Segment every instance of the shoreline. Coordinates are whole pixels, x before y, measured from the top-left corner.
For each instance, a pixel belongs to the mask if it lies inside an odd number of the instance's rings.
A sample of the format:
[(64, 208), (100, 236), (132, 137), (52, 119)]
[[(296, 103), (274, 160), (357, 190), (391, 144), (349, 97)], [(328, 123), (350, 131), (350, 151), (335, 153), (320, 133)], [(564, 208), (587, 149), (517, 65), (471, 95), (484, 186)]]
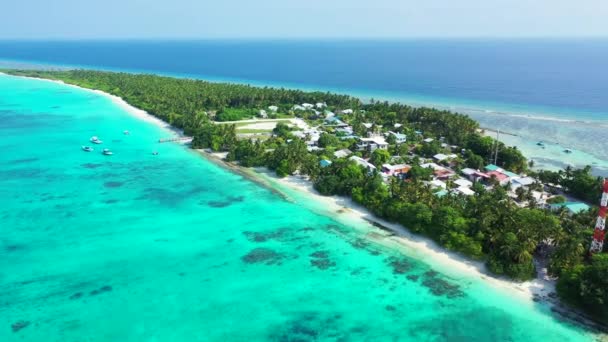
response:
[[(423, 260), (439, 264), (442, 272), (458, 274), (479, 279), (495, 288), (515, 295), (528, 303), (540, 302), (561, 316), (568, 320), (589, 328), (603, 332), (608, 331), (598, 324), (590, 320), (575, 309), (564, 305), (549, 294), (555, 292), (555, 280), (548, 277), (545, 272), (539, 271), (539, 275), (536, 279), (521, 283), (490, 274), (482, 262), (473, 260), (443, 248), (429, 238), (415, 234), (399, 224), (389, 222), (375, 216), (365, 208), (355, 203), (349, 198), (334, 196), (321, 196), (313, 187), (311, 182), (299, 176), (289, 176), (285, 178), (277, 178), (270, 170), (263, 168), (244, 168), (223, 160), (223, 154), (199, 150), (194, 150), (200, 156), (217, 165), (242, 176), (268, 189), (286, 200), (298, 203), (281, 189), (290, 189), (323, 205), (323, 210), (305, 207), (319, 214), (331, 217), (355, 229), (354, 225), (371, 225), (391, 233), (387, 236), (380, 236), (387, 241), (378, 241), (377, 237), (366, 236), (378, 243), (384, 243), (390, 248), (405, 248), (414, 252)], [(1, 75), (46, 81), (91, 92), (109, 99), (120, 108), (137, 119), (153, 124), (162, 129), (177, 136), (183, 136), (183, 132), (167, 123), (143, 110), (130, 105), (120, 97), (99, 90), (84, 88), (57, 80), (32, 77), (8, 75), (0, 72)]]

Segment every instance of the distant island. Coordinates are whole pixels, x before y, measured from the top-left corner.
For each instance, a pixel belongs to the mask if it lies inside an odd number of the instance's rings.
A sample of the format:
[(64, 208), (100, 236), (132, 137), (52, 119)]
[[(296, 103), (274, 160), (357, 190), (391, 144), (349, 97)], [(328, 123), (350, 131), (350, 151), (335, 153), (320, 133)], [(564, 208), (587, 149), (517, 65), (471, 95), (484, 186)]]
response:
[(185, 136), (192, 137), (192, 148), (222, 153), (226, 161), (245, 167), (267, 167), (281, 177), (298, 174), (310, 180), (320, 194), (346, 196), (385, 220), (401, 224), (413, 232), (430, 238), (446, 248), (483, 262), (492, 273), (519, 281), (535, 279), (544, 267), (548, 276), (557, 277), (557, 293), (562, 300), (608, 323), (608, 279), (608, 256), (604, 253), (588, 256), (597, 208), (587, 204), (596, 204), (601, 192), (601, 180), (591, 174), (589, 167), (577, 170), (569, 168), (558, 172), (535, 171), (520, 151), (484, 135), (477, 122), (465, 115), (431, 108), (416, 108), (397, 103), (371, 101), (367, 103), (350, 96), (327, 93), (259, 87), (148, 75), (80, 70), (54, 71), (22, 70), (1, 70), (10, 75), (51, 79), (112, 94), (181, 130)]

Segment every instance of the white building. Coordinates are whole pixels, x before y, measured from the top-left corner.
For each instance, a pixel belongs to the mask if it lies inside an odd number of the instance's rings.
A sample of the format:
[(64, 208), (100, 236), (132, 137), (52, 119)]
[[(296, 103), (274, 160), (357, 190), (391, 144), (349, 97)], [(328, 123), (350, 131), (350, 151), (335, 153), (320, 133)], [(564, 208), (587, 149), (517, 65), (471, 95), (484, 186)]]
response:
[(351, 109), (344, 109), (346, 110), (342, 110), (341, 113), (344, 114), (353, 114), (354, 111)]
[(454, 181), (454, 183), (460, 187), (470, 188), (473, 184), (472, 182), (463, 178), (460, 178)]
[(432, 180), (434, 181), (430, 181), (429, 183), (433, 188), (437, 188), (446, 189), (447, 187), (446, 183), (440, 180)]
[(341, 149), (343, 150), (339, 150), (333, 153), (336, 158), (344, 158), (352, 154), (352, 153), (350, 150), (346, 149)]
[(475, 192), (469, 188), (465, 187), (460, 187), (455, 190), (463, 195), (470, 196), (475, 194)]
[(268, 111), (269, 110), (272, 112), (276, 112), (278, 111), (278, 107), (273, 105), (272, 105), (268, 107)]
[(388, 134), (394, 136), (396, 140), (396, 144), (401, 144), (406, 142), (407, 141), (407, 137), (405, 134), (389, 131)]
[(353, 161), (357, 164), (366, 168), (368, 172), (372, 172), (377, 169), (376, 168), (374, 165), (361, 158), (357, 156), (353, 156), (348, 159)]
[(367, 138), (359, 138), (359, 142), (357, 145), (358, 150), (362, 151), (363, 150), (367, 150), (371, 152), (377, 149), (388, 149), (388, 144), (382, 135), (376, 135), (372, 134)]

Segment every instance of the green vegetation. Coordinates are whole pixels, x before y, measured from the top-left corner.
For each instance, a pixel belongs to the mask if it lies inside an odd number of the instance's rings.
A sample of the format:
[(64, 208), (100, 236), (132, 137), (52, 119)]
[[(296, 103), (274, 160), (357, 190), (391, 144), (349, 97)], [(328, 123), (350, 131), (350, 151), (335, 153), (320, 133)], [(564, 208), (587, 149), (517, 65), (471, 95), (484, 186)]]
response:
[[(374, 101), (363, 103), (353, 97), (326, 93), (256, 87), (145, 75), (76, 70), (72, 71), (14, 71), (10, 74), (56, 79), (87, 88), (98, 89), (122, 97), (128, 102), (184, 130), (185, 134), (193, 136), (192, 147), (228, 152), (227, 160), (246, 167), (265, 166), (282, 176), (298, 173), (309, 176), (320, 194), (349, 196), (378, 216), (404, 225), (414, 232), (427, 236), (448, 249), (485, 262), (491, 272), (520, 280), (532, 279), (536, 273), (533, 257), (542, 254), (547, 256), (550, 273), (559, 276), (558, 293), (565, 301), (597, 315), (608, 323), (608, 277), (608, 256), (603, 254), (587, 257), (596, 210), (570, 215), (563, 211), (556, 213), (537, 208), (529, 190), (517, 189), (517, 198), (529, 202), (523, 209), (507, 196), (508, 189), (497, 184), (490, 191), (476, 183), (472, 188), (476, 195), (467, 196), (450, 193), (439, 197), (426, 181), (432, 179), (433, 169), (420, 167), (422, 157), (429, 157), (439, 153), (458, 153), (452, 160), (440, 162), (457, 170), (466, 167), (480, 169), (494, 157), (494, 151), (498, 150), (496, 165), (515, 172), (527, 172), (528, 163), (519, 151), (480, 134), (478, 124), (467, 116), (446, 111), (427, 108), (415, 108), (400, 104)], [(260, 110), (277, 105), (278, 112), (300, 117), (317, 125), (323, 121), (315, 110), (291, 111), (295, 104), (325, 102), (328, 110), (339, 113), (344, 109), (353, 109), (339, 118), (352, 128), (355, 135), (364, 136), (369, 132), (386, 133), (389, 129), (407, 135), (408, 142), (397, 145), (394, 138), (388, 138), (389, 150), (357, 150), (357, 139), (346, 137), (344, 132), (337, 134), (335, 125), (327, 126), (317, 142), (322, 149), (310, 153), (304, 140), (294, 137), (292, 128), (287, 123), (279, 122), (265, 141), (237, 139), (237, 125), (216, 123), (254, 117)], [(561, 186), (570, 194), (595, 203), (599, 198), (601, 182), (590, 174), (590, 168), (576, 170), (568, 169), (558, 172), (541, 171), (534, 175), (543, 182)], [(405, 181), (395, 177), (386, 182), (377, 171), (366, 169), (346, 158), (335, 158), (333, 152), (348, 148), (378, 167), (392, 159), (412, 165)], [(320, 159), (330, 159), (333, 163), (325, 168), (319, 165)], [(435, 141), (424, 143), (422, 138), (432, 137)], [(563, 202), (565, 198), (556, 197), (555, 202)]]

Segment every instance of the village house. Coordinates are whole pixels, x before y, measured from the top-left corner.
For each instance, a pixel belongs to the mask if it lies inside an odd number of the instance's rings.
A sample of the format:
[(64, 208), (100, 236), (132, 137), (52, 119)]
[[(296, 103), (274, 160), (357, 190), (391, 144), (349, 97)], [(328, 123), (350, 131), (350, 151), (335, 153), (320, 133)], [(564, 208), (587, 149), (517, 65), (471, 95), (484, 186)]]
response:
[(352, 156), (348, 159), (353, 161), (357, 164), (364, 167), (370, 173), (374, 172), (377, 168), (372, 164), (368, 162), (362, 158), (357, 156)]
[(467, 196), (471, 196), (475, 194), (475, 192), (474, 191), (467, 187), (460, 187), (456, 188), (456, 190), (457, 192)]
[(401, 174), (407, 174), (411, 168), (411, 166), (406, 164), (398, 164), (394, 165), (388, 164), (383, 164), (382, 167), (382, 172), (390, 176), (397, 176)]
[(444, 182), (440, 180), (435, 179), (427, 183), (429, 184), (434, 188), (447, 189), (447, 184)]
[(530, 185), (532, 185), (536, 183), (535, 179), (531, 177), (520, 177), (518, 178), (512, 178), (511, 181), (511, 189), (514, 190), (521, 187), (525, 189), (528, 189)]
[(466, 179), (462, 178), (458, 178), (458, 179), (454, 181), (454, 184), (458, 186), (459, 187), (470, 188), (473, 184), (472, 182)]
[(368, 150), (366, 151), (372, 152), (377, 149), (388, 149), (388, 144), (382, 135), (375, 134), (371, 134), (366, 138), (359, 138), (359, 142), (357, 145), (358, 151)]
[(268, 107), (268, 111), (269, 110), (272, 112), (276, 112), (278, 111), (278, 107), (273, 105), (272, 105)]
[(450, 178), (454, 176), (455, 172), (452, 170), (448, 168), (439, 165), (435, 163), (427, 163), (419, 165), (424, 168), (431, 168), (433, 169), (433, 173), (435, 178), (445, 180)]
[(484, 180), (490, 178), (486, 174), (477, 170), (470, 168), (465, 168), (461, 170), (461, 172), (468, 180), (472, 182), (476, 182)]
[(395, 140), (396, 144), (401, 144), (406, 142), (407, 138), (405, 134), (389, 131), (387, 134), (395, 137)]
[(331, 161), (326, 159), (322, 159), (319, 163), (322, 168), (323, 166), (323, 168), (331, 165), (332, 163)]
[(333, 153), (336, 158), (343, 158), (347, 157), (353, 153), (350, 150), (346, 149), (342, 149)]

